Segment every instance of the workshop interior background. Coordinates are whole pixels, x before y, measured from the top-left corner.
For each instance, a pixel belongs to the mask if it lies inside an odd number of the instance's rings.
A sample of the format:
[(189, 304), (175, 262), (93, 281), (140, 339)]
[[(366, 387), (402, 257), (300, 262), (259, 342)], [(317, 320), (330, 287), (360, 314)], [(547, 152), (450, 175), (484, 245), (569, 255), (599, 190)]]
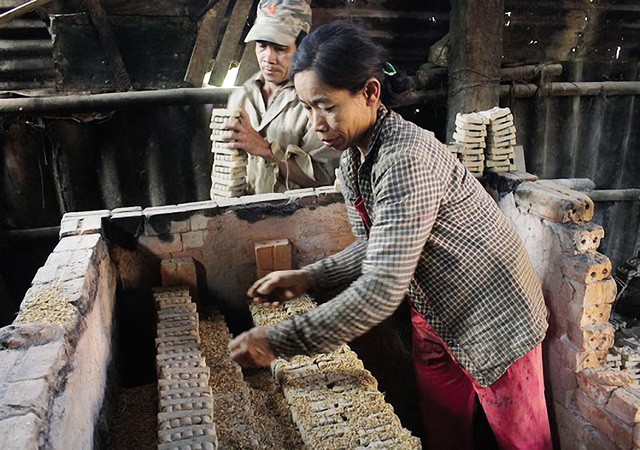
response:
[[(65, 213), (138, 206), (143, 208), (209, 200), (211, 162), (209, 124), (211, 108), (224, 105), (224, 90), (219, 90), (230, 68), (237, 70), (236, 86), (257, 70), (252, 47), (242, 42), (253, 20), (257, 1), (239, 0), (128, 1), (124, 0), (35, 0), (32, 10), (0, 23), (0, 325), (10, 325), (35, 274), (59, 241), (60, 221)], [(512, 109), (526, 171), (542, 179), (562, 179), (568, 186), (588, 194), (595, 204), (594, 222), (603, 226), (605, 235), (598, 250), (611, 260), (619, 291), (613, 308), (640, 318), (640, 101), (640, 4), (635, 0), (507, 0), (495, 2), (498, 16), (470, 18), (466, 0), (312, 0), (313, 27), (336, 20), (351, 20), (362, 24), (390, 52), (390, 62), (411, 78), (411, 89), (403, 94), (396, 110), (406, 118), (434, 132), (443, 143), (452, 142), (452, 118), (462, 89), (478, 86), (498, 97), (500, 106)], [(18, 0), (0, 0), (0, 13), (14, 10), (25, 2)], [(451, 68), (475, 66), (475, 72)]]

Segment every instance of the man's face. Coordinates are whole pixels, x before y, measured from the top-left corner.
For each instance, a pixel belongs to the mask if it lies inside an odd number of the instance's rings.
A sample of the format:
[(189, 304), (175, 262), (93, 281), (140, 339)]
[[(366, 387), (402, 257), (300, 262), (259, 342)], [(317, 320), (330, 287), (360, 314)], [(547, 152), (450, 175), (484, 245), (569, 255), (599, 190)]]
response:
[(284, 46), (269, 42), (263, 41), (257, 41), (255, 49), (260, 70), (266, 81), (278, 85), (285, 83), (288, 79), (293, 57), (296, 50), (295, 42), (289, 46)]

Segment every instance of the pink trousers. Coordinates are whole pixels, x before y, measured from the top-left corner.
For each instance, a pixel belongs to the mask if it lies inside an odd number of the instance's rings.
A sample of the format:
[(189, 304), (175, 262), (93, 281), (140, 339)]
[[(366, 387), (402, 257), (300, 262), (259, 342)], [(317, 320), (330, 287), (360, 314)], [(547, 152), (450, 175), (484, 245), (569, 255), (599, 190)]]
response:
[(473, 421), (477, 396), (501, 449), (518, 449), (535, 450), (552, 448), (550, 429), (544, 393), (541, 346), (536, 347), (509, 367), (506, 373), (490, 386), (482, 387), (452, 357), (446, 345), (419, 312), (412, 308), (413, 340), (413, 359), (427, 449), (437, 450), (456, 449), (462, 450), (474, 448), (473, 437)]

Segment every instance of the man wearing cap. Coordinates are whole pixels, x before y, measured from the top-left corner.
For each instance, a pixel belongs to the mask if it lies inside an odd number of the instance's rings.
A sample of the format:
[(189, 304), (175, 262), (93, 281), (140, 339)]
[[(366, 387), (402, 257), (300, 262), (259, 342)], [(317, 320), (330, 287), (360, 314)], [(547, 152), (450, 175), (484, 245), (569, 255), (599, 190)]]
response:
[(240, 120), (232, 122), (229, 127), (233, 132), (233, 140), (225, 145), (230, 148), (241, 149), (248, 153), (247, 179), (248, 194), (277, 192), (306, 187), (316, 187), (333, 183), (339, 156), (338, 152), (322, 144), (314, 130), (310, 128), (306, 114), (296, 95), (293, 84), (289, 79), (289, 70), (298, 44), (311, 29), (311, 8), (305, 0), (260, 0), (256, 19), (244, 42), (256, 41), (256, 54), (260, 70), (230, 96), (227, 108), (240, 111)]

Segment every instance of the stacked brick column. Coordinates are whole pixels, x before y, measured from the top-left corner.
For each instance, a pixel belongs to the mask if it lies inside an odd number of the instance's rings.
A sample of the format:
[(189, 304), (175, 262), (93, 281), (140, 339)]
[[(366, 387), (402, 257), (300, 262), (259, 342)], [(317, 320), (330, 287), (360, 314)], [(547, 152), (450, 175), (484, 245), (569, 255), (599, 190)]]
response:
[(244, 194), (246, 189), (246, 177), (247, 155), (245, 151), (225, 148), (225, 143), (230, 141), (230, 132), (226, 127), (226, 122), (230, 120), (239, 120), (239, 113), (224, 109), (213, 109), (210, 126), (212, 130), (211, 138), (212, 142), (212, 151), (214, 156), (211, 179), (212, 184), (210, 193), (212, 198), (238, 197)]
[(512, 221), (523, 239), (542, 283), (549, 314), (550, 326), (544, 344), (544, 352), (547, 377), (547, 389), (552, 391), (552, 401), (549, 406), (556, 421), (557, 435), (563, 449), (596, 448), (600, 449), (635, 448), (640, 444), (640, 428), (636, 425), (640, 420), (640, 391), (629, 386), (631, 380), (626, 372), (608, 366), (609, 353), (614, 341), (614, 328), (609, 322), (612, 304), (616, 295), (616, 285), (613, 279), (610, 259), (596, 251), (605, 232), (600, 226), (590, 223), (594, 210), (593, 202), (585, 194), (565, 188), (551, 181), (522, 182), (513, 193), (505, 196), (500, 200), (500, 207)]
[(209, 370), (200, 351), (200, 341), (196, 305), (192, 302), (187, 289), (162, 289), (154, 293), (158, 317), (156, 338), (159, 400), (158, 429), (159, 444), (157, 449), (183, 449), (204, 450), (217, 448), (218, 444), (215, 425), (213, 421), (213, 399), (209, 381)]
[[(345, 345), (332, 352), (310, 356), (300, 355), (286, 360), (278, 359), (271, 364), (274, 375), (281, 384), (292, 413), (292, 417), (300, 432), (306, 448), (313, 449), (342, 448), (375, 448), (416, 449), (421, 448), (420, 441), (401, 425), (391, 406), (385, 402), (383, 394), (378, 391), (376, 379), (365, 369), (355, 353)], [(306, 311), (317, 306), (310, 297), (304, 296), (277, 307), (250, 306), (255, 325), (270, 325)]]

